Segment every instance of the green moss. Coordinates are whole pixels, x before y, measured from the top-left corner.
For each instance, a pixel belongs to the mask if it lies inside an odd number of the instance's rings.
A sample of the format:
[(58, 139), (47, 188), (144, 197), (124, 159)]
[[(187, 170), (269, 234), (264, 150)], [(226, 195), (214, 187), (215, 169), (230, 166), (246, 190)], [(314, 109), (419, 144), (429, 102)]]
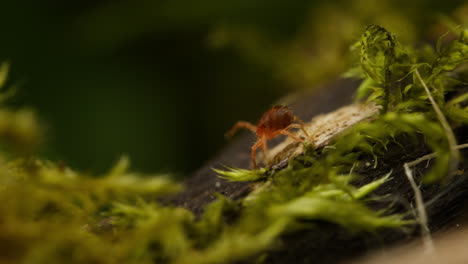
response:
[[(435, 164), (423, 178), (424, 183), (432, 183), (442, 180), (448, 174), (450, 164), (454, 157), (448, 140), (447, 131), (436, 115), (421, 82), (416, 76), (416, 69), (423, 72), (423, 83), (431, 85), (431, 93), (437, 99), (437, 103), (447, 118), (453, 125), (466, 124), (468, 113), (462, 103), (468, 98), (465, 93), (447, 102), (445, 98), (446, 91), (455, 91), (459, 83), (465, 82), (462, 74), (457, 80), (453, 78), (455, 72), (463, 71), (463, 65), (467, 60), (465, 37), (465, 30), (458, 31), (459, 38), (445, 47), (422, 53), (403, 46), (398, 42), (396, 37), (380, 26), (372, 25), (367, 28), (360, 41), (352, 47), (360, 52), (359, 67), (350, 70), (347, 74), (363, 79), (357, 93), (357, 99), (375, 102), (382, 106), (382, 112), (371, 122), (364, 122), (356, 125), (339, 136), (318, 156), (314, 149), (306, 151), (305, 155), (291, 162), (287, 169), (271, 174), (264, 174), (265, 186), (248, 196), (245, 211), (267, 211), (263, 218), (286, 219), (291, 227), (293, 222), (300, 219), (321, 220), (335, 223), (354, 231), (369, 231), (384, 227), (398, 228), (414, 222), (404, 220), (400, 215), (386, 215), (382, 212), (375, 212), (367, 208), (361, 199), (382, 184), (388, 176), (356, 190), (351, 183), (356, 176), (352, 172), (352, 168), (363, 154), (373, 155), (376, 162), (374, 166), (378, 166), (379, 156), (384, 155), (388, 143), (393, 142), (402, 135), (415, 137), (423, 133), (427, 145), (432, 148), (437, 157)], [(218, 172), (224, 176), (231, 175), (230, 180), (243, 179), (260, 180), (262, 176), (255, 174), (251, 171), (232, 169), (226, 172)]]
[(214, 169), (213, 170), (220, 175), (221, 178), (231, 181), (255, 181), (260, 180), (266, 178), (266, 169), (253, 170), (249, 170), (236, 168), (230, 168), (228, 167), (226, 171), (222, 170)]
[[(129, 172), (129, 160), (124, 157), (105, 175), (88, 175), (73, 170), (64, 165), (23, 155), (23, 149), (31, 150), (41, 141), (42, 133), (35, 115), (29, 110), (13, 111), (0, 107), (0, 142), (8, 142), (12, 148), (0, 150), (6, 161), (0, 164), (0, 248), (10, 254), (0, 256), (1, 261), (45, 263), (229, 263), (259, 254), (275, 246), (283, 234), (314, 228), (317, 220), (336, 224), (353, 232), (373, 232), (383, 228), (400, 228), (415, 223), (406, 217), (369, 209), (366, 198), (391, 177), (391, 172), (361, 187), (354, 186), (353, 181), (360, 176), (352, 171), (362, 155), (374, 155), (377, 166), (389, 142), (395, 142), (400, 135), (413, 136), (424, 134), (427, 144), (437, 155), (436, 163), (424, 178), (425, 183), (438, 182), (446, 176), (453, 153), (447, 138), (447, 133), (433, 109), (421, 82), (415, 75), (415, 70), (421, 73), (424, 82), (428, 84), (438, 105), (453, 127), (468, 123), (467, 94), (460, 94), (447, 101), (445, 97), (448, 91), (456, 92), (459, 83), (465, 83), (467, 54), (466, 30), (458, 30), (459, 38), (446, 46), (418, 51), (400, 44), (395, 36), (380, 26), (368, 26), (359, 43), (352, 46), (359, 56), (358, 65), (347, 74), (363, 79), (357, 95), (358, 100), (376, 101), (384, 109), (373, 121), (360, 123), (340, 135), (321, 151), (307, 147), (304, 155), (292, 160), (287, 168), (279, 171), (232, 169), (225, 171), (215, 170), (224, 178), (231, 181), (256, 181), (259, 188), (242, 200), (234, 202), (221, 195), (208, 207), (198, 221), (188, 210), (162, 205), (155, 201), (159, 197), (179, 191), (181, 187), (162, 175), (145, 175)], [(0, 67), (0, 85), (5, 82), (8, 66)]]

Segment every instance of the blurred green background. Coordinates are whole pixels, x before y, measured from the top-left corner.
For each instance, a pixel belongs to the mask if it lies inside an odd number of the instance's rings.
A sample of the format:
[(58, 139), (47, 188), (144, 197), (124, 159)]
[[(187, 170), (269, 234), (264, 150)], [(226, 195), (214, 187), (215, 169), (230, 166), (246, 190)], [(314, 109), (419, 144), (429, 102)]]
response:
[(425, 0), (399, 1), (344, 0), (340, 1), (203, 0), (195, 1), (171, 0), (130, 0), (34, 1), (3, 1), (0, 5), (0, 61), (8, 60), (11, 64), (10, 85), (18, 86), (18, 93), (12, 104), (36, 109), (47, 128), (47, 136), (42, 155), (51, 159), (64, 161), (73, 168), (96, 172), (105, 170), (124, 153), (130, 155), (134, 170), (146, 172), (170, 172), (179, 175), (187, 175), (199, 167), (226, 144), (223, 134), (239, 119), (254, 121), (277, 99), (296, 90), (307, 89), (336, 78), (348, 66), (349, 52), (348, 46), (358, 39), (366, 24), (377, 23), (396, 33), (402, 41), (431, 40), (444, 32), (444, 16), (451, 17), (458, 23), (466, 23), (466, 1), (429, 1)]

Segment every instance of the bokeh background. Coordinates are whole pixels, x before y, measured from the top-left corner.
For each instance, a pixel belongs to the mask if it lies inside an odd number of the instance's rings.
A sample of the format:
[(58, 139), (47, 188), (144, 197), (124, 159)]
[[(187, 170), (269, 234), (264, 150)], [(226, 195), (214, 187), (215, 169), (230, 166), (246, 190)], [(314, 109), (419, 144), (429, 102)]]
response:
[(340, 1), (202, 0), (195, 1), (173, 0), (96, 0), (64, 1), (52, 0), (36, 1), (17, 0), (0, 2), (0, 61), (8, 60), (12, 66), (8, 85), (18, 87), (17, 95), (10, 104), (14, 106), (27, 106), (36, 110), (47, 128), (46, 142), (40, 154), (50, 159), (63, 161), (73, 168), (99, 173), (107, 169), (123, 154), (130, 155), (133, 169), (144, 172), (169, 172), (180, 177), (188, 175), (227, 144), (223, 135), (235, 121), (242, 119), (255, 122), (261, 113), (282, 97), (298, 90), (310, 90), (339, 76), (352, 63), (348, 46), (358, 39), (367, 24), (376, 23), (397, 34), (400, 41), (409, 42), (424, 40), (433, 41), (451, 25), (466, 23), (467, 9), (465, 1), (416, 0), (402, 1), (344, 0)]

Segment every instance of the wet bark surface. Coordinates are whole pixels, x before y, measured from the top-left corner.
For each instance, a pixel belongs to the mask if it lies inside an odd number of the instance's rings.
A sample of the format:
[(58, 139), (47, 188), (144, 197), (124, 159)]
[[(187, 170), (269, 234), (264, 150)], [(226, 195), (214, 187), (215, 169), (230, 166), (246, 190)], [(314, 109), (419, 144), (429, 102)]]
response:
[[(353, 233), (336, 225), (324, 222), (314, 221), (315, 229), (284, 235), (279, 246), (267, 253), (265, 263), (338, 263), (401, 242), (413, 240), (419, 236), (419, 229), (418, 225), (402, 230), (383, 230), (376, 233)], [(375, 169), (373, 157), (363, 157), (363, 165), (355, 169), (362, 177), (354, 184), (361, 185), (380, 178), (392, 170), (392, 179), (376, 190), (376, 194), (386, 198), (369, 204), (375, 210), (389, 209), (388, 213), (409, 214), (414, 203), (414, 195), (403, 169), (403, 164), (414, 160), (431, 152), (424, 142), (422, 135), (419, 139), (401, 137), (398, 143), (389, 144), (387, 151), (383, 157), (377, 161), (378, 165)], [(174, 205), (185, 207), (199, 216), (203, 211), (204, 207), (215, 199), (214, 193), (220, 193), (234, 200), (242, 198), (251, 191), (251, 185), (247, 183), (234, 183), (218, 178), (212, 168), (223, 168), (223, 165), (247, 169), (251, 167), (250, 148), (255, 139), (253, 135), (244, 134), (230, 143), (227, 147), (184, 182), (185, 191), (172, 199)], [(467, 151), (462, 151), (462, 162), (456, 175), (451, 183), (429, 185), (421, 187), (429, 220), (429, 229), (434, 232), (463, 227), (466, 223), (465, 219), (468, 214), (468, 165), (466, 161)], [(353, 95), (358, 83), (347, 80), (339, 80), (314, 93), (300, 98), (290, 106), (301, 119), (307, 120), (318, 114), (330, 112), (353, 101)], [(423, 162), (414, 167), (414, 175), (417, 180), (431, 168), (431, 162)], [(458, 142), (467, 142), (467, 128), (460, 128), (454, 131), (458, 137)], [(251, 263), (257, 258), (253, 258), (241, 263)], [(407, 218), (414, 218), (411, 214)]]

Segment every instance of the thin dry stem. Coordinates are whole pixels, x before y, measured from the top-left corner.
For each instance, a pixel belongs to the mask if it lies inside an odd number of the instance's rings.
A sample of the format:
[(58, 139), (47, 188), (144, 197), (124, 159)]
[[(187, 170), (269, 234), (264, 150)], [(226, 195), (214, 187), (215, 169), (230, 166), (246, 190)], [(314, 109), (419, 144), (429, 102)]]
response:
[(457, 168), (460, 158), (459, 152), (456, 148), (457, 144), (455, 136), (447, 120), (435, 101), (429, 89), (419, 73), (418, 69), (415, 69), (415, 73), (417, 77), (421, 83), (427, 94), (429, 99), (438, 119), (442, 126), (445, 132), (450, 149), (451, 154), (451, 158), (449, 166), (448, 177), (450, 177)]
[(428, 223), (426, 211), (421, 192), (415, 182), (413, 177), (412, 172), (409, 167), (408, 163), (405, 163), (404, 166), (405, 173), (410, 183), (414, 193), (418, 218), (420, 224), (422, 237), (423, 245), (426, 251), (426, 252), (430, 253), (434, 251), (434, 247), (430, 232), (427, 223)]
[[(436, 153), (432, 153), (423, 156), (413, 161), (407, 163), (408, 165), (408, 166), (412, 167), (424, 161), (429, 160), (436, 157), (437, 155)], [(464, 144), (458, 145), (453, 149), (457, 150), (464, 149), (464, 148), (468, 148), (468, 143)]]

